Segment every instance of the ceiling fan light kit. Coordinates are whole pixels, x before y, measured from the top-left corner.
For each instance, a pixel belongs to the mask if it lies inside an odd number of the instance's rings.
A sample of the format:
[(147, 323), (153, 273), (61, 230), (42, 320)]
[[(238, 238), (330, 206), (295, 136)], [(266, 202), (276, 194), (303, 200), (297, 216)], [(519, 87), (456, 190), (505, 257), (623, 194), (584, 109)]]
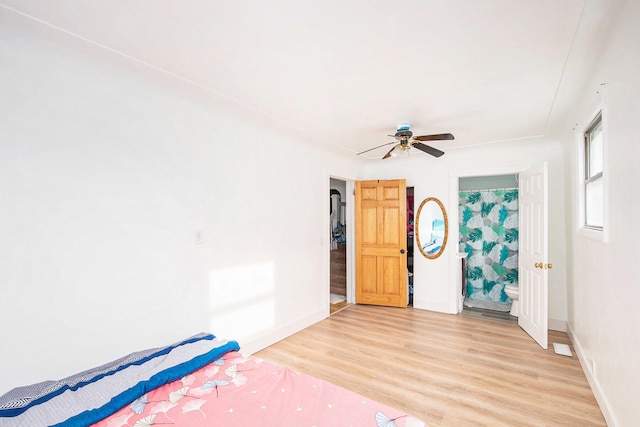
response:
[(410, 154), (409, 148), (408, 144), (397, 144), (390, 152), (390, 156), (392, 157), (405, 156), (409, 156)]
[(450, 133), (418, 136), (414, 137), (412, 132), (408, 123), (399, 124), (395, 134), (390, 136), (394, 137), (396, 141), (384, 144), (364, 151), (357, 154), (359, 155), (387, 145), (396, 144), (385, 155), (382, 159), (386, 159), (390, 157), (396, 157), (399, 155), (409, 155), (412, 147), (431, 155), (435, 157), (439, 157), (443, 155), (443, 151), (422, 143), (421, 141), (453, 140), (454, 136)]

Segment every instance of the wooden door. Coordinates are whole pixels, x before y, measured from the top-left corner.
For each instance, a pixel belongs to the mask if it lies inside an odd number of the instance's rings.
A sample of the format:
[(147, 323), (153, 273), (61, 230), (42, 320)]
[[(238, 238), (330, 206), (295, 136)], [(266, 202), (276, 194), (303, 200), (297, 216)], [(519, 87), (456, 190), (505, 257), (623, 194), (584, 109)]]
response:
[(356, 283), (356, 303), (378, 305), (404, 307), (408, 306), (407, 283), (406, 225), (406, 180), (377, 180), (375, 181), (356, 181), (355, 198)]
[(519, 191), (520, 203), (519, 289), (520, 310), (518, 323), (542, 348), (547, 349), (548, 345), (548, 270), (551, 266), (548, 262), (548, 244), (547, 235), (548, 231), (547, 182), (547, 165), (544, 163), (520, 173), (520, 187)]

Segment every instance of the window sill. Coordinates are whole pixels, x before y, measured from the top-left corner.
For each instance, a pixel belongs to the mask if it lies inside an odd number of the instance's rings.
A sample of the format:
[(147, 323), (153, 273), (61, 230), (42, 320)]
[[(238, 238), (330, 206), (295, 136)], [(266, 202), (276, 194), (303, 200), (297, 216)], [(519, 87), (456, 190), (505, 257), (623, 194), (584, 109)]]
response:
[(577, 235), (581, 237), (589, 238), (589, 239), (605, 243), (605, 235), (604, 230), (598, 230), (582, 227), (577, 230)]

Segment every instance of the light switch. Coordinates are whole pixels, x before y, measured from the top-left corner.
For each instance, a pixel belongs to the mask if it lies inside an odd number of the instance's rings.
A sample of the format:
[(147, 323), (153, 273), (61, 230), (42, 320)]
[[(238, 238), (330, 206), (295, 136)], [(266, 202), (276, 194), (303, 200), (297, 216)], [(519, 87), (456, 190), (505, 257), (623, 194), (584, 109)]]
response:
[(203, 232), (204, 231), (200, 229), (196, 229), (194, 235), (194, 240), (196, 245), (200, 245), (204, 243)]

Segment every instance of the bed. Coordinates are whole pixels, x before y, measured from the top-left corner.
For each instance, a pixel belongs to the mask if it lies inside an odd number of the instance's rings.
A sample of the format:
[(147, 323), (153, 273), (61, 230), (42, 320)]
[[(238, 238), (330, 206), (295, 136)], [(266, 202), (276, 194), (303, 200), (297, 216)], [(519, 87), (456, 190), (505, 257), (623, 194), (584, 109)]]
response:
[(3, 427), (32, 426), (49, 426), (146, 427), (156, 425), (195, 426), (221, 425), (226, 426), (354, 426), (402, 427), (425, 426), (422, 422), (402, 412), (332, 384), (252, 356), (246, 357), (241, 354), (237, 342), (217, 339), (211, 334), (201, 333), (168, 346), (136, 352), (112, 362), (58, 381), (49, 381), (15, 389), (0, 397), (0, 423)]

